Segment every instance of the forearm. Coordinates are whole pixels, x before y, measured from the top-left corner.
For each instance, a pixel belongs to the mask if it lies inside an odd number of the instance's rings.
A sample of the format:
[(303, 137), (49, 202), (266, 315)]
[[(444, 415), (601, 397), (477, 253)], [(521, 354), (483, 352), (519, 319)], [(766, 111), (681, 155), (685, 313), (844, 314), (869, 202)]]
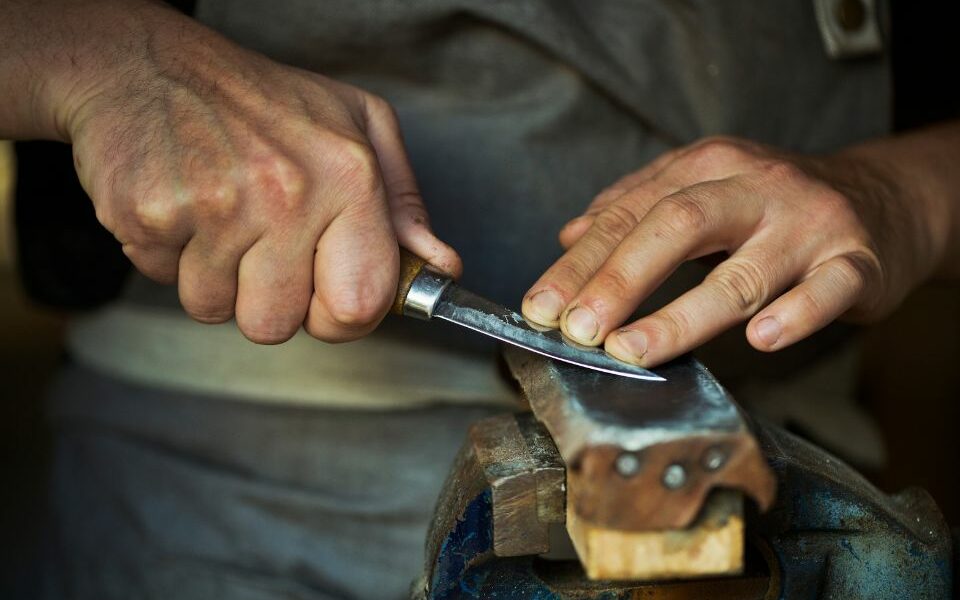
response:
[(146, 24), (174, 23), (185, 19), (164, 4), (150, 0), (1, 0), (0, 5), (0, 138), (17, 139), (49, 139), (70, 141), (69, 123), (78, 107), (106, 81), (117, 76), (136, 54), (143, 51), (122, 40), (145, 40), (149, 34)]
[(901, 193), (907, 196), (909, 209), (923, 230), (921, 234), (927, 237), (932, 255), (929, 273), (932, 278), (949, 279), (960, 279), (960, 120), (944, 123), (898, 135), (871, 141), (849, 149), (844, 153), (871, 160), (891, 178)]

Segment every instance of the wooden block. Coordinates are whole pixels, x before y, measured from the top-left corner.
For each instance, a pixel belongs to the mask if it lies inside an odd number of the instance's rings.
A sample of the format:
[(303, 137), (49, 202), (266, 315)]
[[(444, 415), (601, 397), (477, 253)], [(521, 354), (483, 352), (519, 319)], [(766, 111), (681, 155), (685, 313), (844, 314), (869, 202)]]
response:
[(742, 493), (723, 490), (712, 492), (699, 516), (690, 527), (680, 530), (638, 531), (613, 530), (593, 525), (582, 518), (568, 505), (566, 527), (585, 572), (590, 579), (619, 580), (653, 580), (739, 574), (743, 570), (744, 532)]

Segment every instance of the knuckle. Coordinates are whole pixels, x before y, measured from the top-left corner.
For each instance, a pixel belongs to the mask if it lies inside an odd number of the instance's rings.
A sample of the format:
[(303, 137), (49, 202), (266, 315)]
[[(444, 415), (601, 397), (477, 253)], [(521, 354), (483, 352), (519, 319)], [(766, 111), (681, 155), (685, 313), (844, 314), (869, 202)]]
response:
[(209, 288), (195, 284), (186, 284), (182, 278), (180, 284), (180, 299), (185, 312), (194, 320), (206, 324), (217, 324), (225, 322), (234, 317), (235, 297), (231, 291), (218, 288)]
[(633, 288), (633, 280), (628, 273), (618, 266), (608, 265), (598, 272), (592, 284), (598, 290), (602, 290), (604, 295), (619, 298), (624, 298), (632, 296), (629, 291)]
[(367, 93), (364, 97), (368, 113), (373, 121), (381, 121), (389, 126), (397, 125), (398, 121), (397, 114), (393, 106), (385, 99), (378, 95)]
[(690, 192), (678, 192), (665, 197), (658, 203), (662, 221), (667, 231), (677, 235), (684, 235), (705, 230), (709, 224), (709, 216), (702, 200)]
[(768, 277), (762, 268), (754, 262), (743, 261), (730, 263), (717, 267), (707, 278), (715, 287), (727, 303), (734, 308), (739, 315), (746, 316), (756, 313), (762, 306), (768, 295)]
[(858, 293), (866, 289), (872, 281), (876, 280), (880, 269), (879, 262), (865, 252), (852, 252), (835, 257), (831, 262), (831, 268), (839, 279), (847, 288)]
[(778, 160), (780, 159), (767, 162), (762, 165), (761, 169), (768, 179), (781, 184), (801, 181), (806, 178), (805, 172), (797, 165), (787, 160)]
[(691, 330), (692, 322), (690, 318), (684, 312), (674, 309), (666, 309), (647, 319), (647, 327), (658, 346), (669, 346), (684, 338), (684, 333)]
[(857, 220), (850, 201), (847, 195), (837, 190), (828, 188), (816, 195), (817, 212), (822, 220), (835, 225), (839, 224), (846, 225), (852, 220)]
[(346, 137), (341, 137), (331, 144), (328, 156), (334, 176), (342, 185), (353, 193), (365, 196), (370, 196), (379, 192), (382, 186), (378, 160), (375, 151), (369, 144)]
[(623, 187), (617, 186), (610, 186), (600, 191), (591, 202), (586, 212), (588, 213), (595, 212), (603, 207), (608, 205), (615, 200), (623, 195), (628, 190)]
[(798, 312), (805, 320), (813, 322), (817, 317), (825, 312), (825, 307), (823, 301), (803, 286), (798, 286), (793, 292)]
[(194, 193), (193, 206), (199, 221), (228, 222), (236, 218), (240, 211), (240, 203), (236, 188), (232, 185), (225, 183), (216, 185), (198, 188)]
[(156, 254), (147, 247), (137, 245), (130, 243), (122, 243), (122, 250), (125, 255), (142, 274), (150, 279), (163, 284), (172, 284), (177, 281), (178, 271), (178, 262), (171, 260), (157, 259)]
[(326, 304), (330, 316), (338, 326), (350, 328), (364, 328), (376, 324), (384, 315), (386, 308), (385, 302), (373, 294), (359, 290), (346, 293), (342, 292), (331, 298)]
[(225, 306), (209, 305), (211, 306), (199, 306), (183, 307), (190, 317), (196, 321), (206, 324), (216, 324), (223, 323), (231, 319), (234, 315), (233, 307)]
[(116, 232), (117, 222), (114, 209), (106, 203), (94, 201), (94, 205), (95, 217), (99, 223), (110, 232)]
[(130, 215), (133, 227), (147, 237), (163, 237), (175, 231), (180, 220), (180, 211), (177, 207), (176, 203), (171, 201), (167, 196), (148, 194), (135, 199), (130, 202)]
[(695, 162), (709, 164), (727, 164), (733, 162), (737, 162), (743, 159), (746, 153), (742, 147), (738, 144), (734, 138), (723, 136), (711, 136), (703, 140), (692, 150), (691, 157)]
[(394, 211), (418, 217), (420, 223), (426, 223), (427, 219), (427, 212), (420, 195), (417, 190), (407, 190), (392, 194), (391, 204)]
[(607, 239), (618, 241), (628, 234), (637, 224), (638, 220), (632, 211), (620, 204), (615, 203), (603, 209), (597, 216), (593, 224), (593, 229), (602, 236)]
[(570, 252), (563, 257), (551, 267), (548, 273), (549, 280), (557, 283), (555, 285), (562, 289), (572, 286), (578, 286), (585, 281), (588, 276), (592, 271), (589, 267), (585, 258), (581, 256), (576, 252)]
[[(274, 345), (282, 343), (288, 340), (295, 334), (298, 327), (279, 323), (272, 321), (266, 321), (253, 324), (246, 323), (239, 325), (241, 331), (246, 338), (255, 343), (265, 345)], [(221, 321), (212, 321), (215, 322), (222, 322), (228, 319)]]
[[(302, 168), (295, 162), (279, 153), (273, 153), (253, 160), (247, 167), (249, 185), (258, 198), (280, 212), (299, 212), (305, 204), (307, 177)], [(224, 186), (213, 197), (221, 207), (220, 214), (229, 217), (235, 216), (239, 205), (238, 195), (234, 189)]]

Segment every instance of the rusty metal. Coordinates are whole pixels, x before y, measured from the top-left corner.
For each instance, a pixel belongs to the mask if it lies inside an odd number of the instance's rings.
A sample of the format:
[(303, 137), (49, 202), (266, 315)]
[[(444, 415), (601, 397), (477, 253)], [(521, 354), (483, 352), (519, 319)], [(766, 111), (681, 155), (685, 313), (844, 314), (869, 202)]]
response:
[[(547, 600), (610, 600), (719, 598), (744, 599), (843, 598), (847, 600), (893, 600), (950, 597), (953, 579), (952, 541), (949, 528), (928, 494), (915, 488), (892, 495), (882, 493), (840, 460), (780, 429), (759, 422), (753, 430), (760, 448), (774, 473), (780, 493), (768, 512), (747, 511), (748, 548), (745, 572), (737, 577), (649, 583), (589, 581), (577, 561), (551, 562), (536, 557), (544, 546), (544, 523), (562, 519), (561, 451), (529, 416), (508, 416), (490, 421), (471, 432), (441, 496), (429, 537), (426, 571), (413, 596), (433, 600), (505, 598)], [(709, 445), (696, 458), (699, 470), (724, 472), (737, 455)], [(557, 403), (556, 389), (570, 378), (548, 369), (534, 393), (527, 387), (530, 403), (545, 410), (536, 390), (543, 389)], [(571, 419), (572, 428), (564, 431), (568, 443), (583, 424)], [(607, 434), (606, 440), (631, 437), (622, 431)], [(522, 557), (501, 555), (521, 551), (531, 553)], [(636, 439), (661, 438), (637, 434)], [(525, 366), (512, 361), (514, 371)], [(572, 410), (570, 403), (556, 409)]]
[[(737, 489), (752, 497), (763, 511), (773, 503), (776, 483), (748, 425), (744, 414), (725, 390), (700, 363), (688, 356), (659, 369), (667, 381), (655, 384), (604, 375), (549, 360), (539, 356), (506, 348), (504, 354), (536, 417), (546, 426), (568, 468), (568, 500), (580, 516), (599, 526), (622, 530), (683, 529), (693, 521), (711, 490), (718, 487)], [(626, 451), (637, 458), (638, 472), (624, 477), (616, 465)], [(673, 475), (682, 471), (682, 481)]]
[[(417, 587), (419, 596), (433, 598), (488, 597), (463, 595), (463, 588), (472, 588), (465, 581), (485, 576), (489, 569), (511, 559), (529, 575), (538, 563), (532, 557), (550, 551), (550, 525), (564, 522), (566, 505), (563, 462), (546, 429), (530, 413), (501, 415), (480, 420), (471, 427), (441, 493), (428, 536), (425, 575)], [(739, 493), (725, 491), (711, 496), (695, 524), (686, 530), (673, 532), (669, 543), (677, 549), (698, 546), (705, 535), (724, 526), (729, 518), (741, 519), (741, 502)], [(539, 565), (545, 572), (530, 585), (555, 585), (565, 590), (563, 597), (577, 598), (597, 588), (593, 583), (581, 582), (579, 593), (563, 575), (554, 583), (555, 564)], [(761, 580), (751, 574), (748, 582), (721, 582), (718, 588), (736, 590), (755, 589)], [(653, 596), (659, 598), (687, 598), (688, 588), (681, 586)], [(607, 582), (605, 587), (626, 593), (637, 586)], [(701, 589), (698, 584), (689, 589)]]
[(775, 473), (782, 493), (767, 514), (748, 514), (747, 567), (742, 575), (735, 577), (649, 583), (589, 581), (576, 561), (547, 562), (534, 556), (498, 557), (493, 550), (493, 506), (483, 478), (452, 478), (443, 497), (460, 504), (438, 504), (438, 519), (428, 541), (431, 552), (425, 576), (414, 592), (415, 598), (476, 600), (494, 598), (549, 600), (612, 600), (721, 598), (738, 599), (791, 600), (797, 598), (842, 598), (846, 600), (870, 600), (937, 599), (950, 597), (953, 578), (952, 543), (949, 528), (927, 493), (914, 488), (890, 496), (879, 491), (840, 460), (776, 427), (760, 424), (755, 431)]
[(549, 550), (549, 524), (564, 522), (564, 467), (549, 436), (530, 414), (504, 414), (480, 420), (472, 426), (444, 486), (428, 537), (428, 563), (440, 553), (439, 543), (461, 517), (467, 504), (483, 492), (489, 495), (491, 526), (491, 549), (497, 556), (504, 557), (543, 553)]

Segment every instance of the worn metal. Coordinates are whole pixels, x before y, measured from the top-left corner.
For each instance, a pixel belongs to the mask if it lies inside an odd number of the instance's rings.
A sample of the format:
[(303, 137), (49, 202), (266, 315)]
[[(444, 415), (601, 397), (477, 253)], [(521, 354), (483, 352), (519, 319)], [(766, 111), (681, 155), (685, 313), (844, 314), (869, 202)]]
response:
[(646, 369), (614, 359), (601, 348), (586, 347), (566, 340), (559, 331), (541, 329), (530, 324), (519, 314), (460, 287), (448, 278), (428, 268), (420, 268), (408, 288), (400, 292), (404, 297), (401, 310), (403, 314), (423, 319), (439, 318), (493, 337), (503, 342), (564, 362), (601, 372), (625, 377), (651, 381), (664, 381), (662, 377)]
[[(577, 561), (544, 561), (534, 555), (542, 552), (543, 523), (561, 520), (563, 512), (560, 439), (589, 448), (589, 437), (577, 436), (583, 426), (573, 417), (555, 445), (530, 417), (505, 416), (474, 429), (457, 459), (440, 499), (429, 537), (425, 575), (414, 589), (415, 598), (446, 599), (627, 600), (645, 598), (725, 598), (748, 599), (842, 598), (846, 600), (901, 600), (905, 598), (935, 599), (950, 597), (953, 577), (952, 543), (949, 529), (929, 495), (913, 488), (894, 495), (883, 494), (842, 461), (780, 429), (760, 422), (753, 428), (758, 447), (769, 464), (780, 492), (767, 513), (747, 512), (748, 551), (745, 572), (738, 577), (652, 583), (588, 581)], [(526, 386), (529, 402), (542, 414), (549, 401), (574, 410), (566, 395), (583, 397), (583, 388), (575, 384), (557, 393), (557, 382), (577, 381), (541, 362), (540, 386)], [(695, 459), (706, 471), (718, 462), (723, 472), (738, 455), (719, 443), (701, 447)], [(662, 434), (620, 431), (604, 433), (604, 441), (663, 439)], [(514, 358), (509, 362), (515, 374), (531, 383), (535, 374), (521, 372), (534, 366)], [(530, 539), (526, 556), (503, 557), (495, 547), (520, 551), (519, 538)], [(498, 504), (528, 507), (509, 518), (497, 516)], [(518, 487), (503, 484), (513, 480), (526, 482)], [(529, 510), (532, 495), (536, 497), (536, 510)], [(578, 410), (590, 413), (595, 408), (580, 405)], [(713, 460), (718, 448), (725, 459)], [(509, 499), (523, 497), (524, 503)]]
[(714, 598), (720, 599), (793, 600), (797, 598), (841, 598), (849, 600), (949, 599), (953, 574), (950, 531), (928, 494), (914, 488), (891, 496), (881, 493), (850, 467), (829, 454), (772, 425), (760, 424), (755, 431), (774, 471), (781, 493), (767, 514), (748, 513), (748, 564), (742, 576), (661, 583), (589, 581), (576, 561), (546, 561), (534, 556), (498, 557), (493, 549), (493, 506), (490, 488), (447, 486), (443, 496), (460, 500), (455, 508), (440, 502), (437, 514), (448, 516), (430, 532), (429, 546), (433, 549), (425, 575), (413, 591), (415, 599), (616, 600)]
[[(568, 469), (568, 501), (582, 518), (602, 527), (626, 530), (680, 529), (689, 525), (697, 515), (711, 489), (721, 487), (742, 490), (766, 510), (775, 496), (775, 481), (742, 412), (732, 398), (700, 363), (687, 356), (659, 369), (668, 381), (655, 385), (578, 369), (537, 356), (507, 348), (504, 354), (535, 415), (548, 429)], [(632, 453), (639, 461), (639, 470), (627, 478), (617, 469), (617, 461), (624, 452)], [(710, 452), (725, 457), (704, 467), (704, 456)]]
[[(472, 426), (444, 486), (428, 536), (427, 564), (443, 563), (447, 567), (434, 572), (443, 573), (451, 567), (449, 557), (453, 547), (470, 547), (459, 552), (464, 555), (471, 553), (480, 557), (485, 551), (503, 557), (544, 553), (549, 550), (549, 525), (564, 521), (564, 469), (558, 453), (545, 430), (528, 413), (519, 415), (506, 414), (483, 419)], [(460, 540), (455, 533), (466, 519), (475, 525), (481, 518), (486, 528), (483, 532), (472, 530), (470, 539)], [(449, 576), (431, 581), (433, 589), (442, 589)], [(470, 566), (457, 563), (461, 569)]]
[(407, 290), (402, 306), (402, 312), (404, 316), (409, 316), (423, 320), (428, 320), (433, 317), (434, 311), (443, 293), (453, 283), (450, 278), (427, 267), (420, 270)]
[(672, 490), (681, 488), (686, 483), (687, 475), (686, 471), (682, 465), (674, 463), (668, 466), (663, 472), (662, 481), (664, 486)]
[(883, 37), (881, 27), (881, 11), (877, 0), (813, 0), (814, 10), (824, 47), (829, 57), (833, 59), (852, 59), (878, 54), (883, 51)]
[(848, 600), (943, 599), (951, 597), (953, 574), (951, 555), (953, 551), (949, 528), (929, 494), (918, 488), (912, 488), (890, 495), (881, 492), (845, 463), (807, 442), (768, 424), (759, 428), (758, 436), (762, 449), (776, 473), (781, 492), (778, 502), (769, 512), (747, 523), (757, 537), (769, 547), (781, 572), (780, 598), (843, 598)]

